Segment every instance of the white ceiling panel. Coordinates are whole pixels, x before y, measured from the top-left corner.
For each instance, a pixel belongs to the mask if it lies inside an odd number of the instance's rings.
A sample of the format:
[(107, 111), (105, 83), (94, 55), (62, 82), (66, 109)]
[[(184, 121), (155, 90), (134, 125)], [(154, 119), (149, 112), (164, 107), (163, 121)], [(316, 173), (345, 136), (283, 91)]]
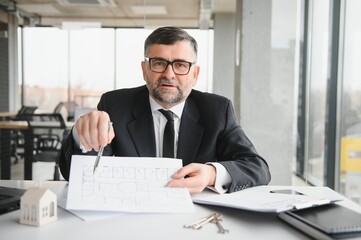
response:
[[(103, 27), (149, 27), (171, 25), (187, 28), (199, 28), (202, 10), (200, 6), (205, 4), (213, 6), (213, 10), (209, 13), (209, 26), (212, 27), (213, 21), (212, 22), (213, 13), (218, 11), (223, 12), (231, 12), (235, 10), (236, 0), (15, 0), (16, 7), (21, 14), (19, 15), (36, 18), (36, 21), (31, 21), (39, 25), (50, 26), (61, 26), (63, 21), (74, 22), (78, 21), (83, 22), (100, 22)], [(2, 0), (6, 2), (12, 0)]]

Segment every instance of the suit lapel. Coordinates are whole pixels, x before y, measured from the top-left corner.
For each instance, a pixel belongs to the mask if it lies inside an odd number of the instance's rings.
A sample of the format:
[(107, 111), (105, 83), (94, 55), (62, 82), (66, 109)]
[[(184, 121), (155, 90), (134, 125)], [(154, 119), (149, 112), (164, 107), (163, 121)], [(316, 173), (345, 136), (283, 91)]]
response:
[(198, 109), (194, 103), (191, 98), (188, 98), (183, 111), (179, 133), (177, 158), (183, 159), (183, 165), (187, 165), (195, 160), (203, 135), (205, 129), (198, 124), (198, 122), (200, 117)]
[(148, 98), (148, 94), (144, 94), (144, 95), (140, 97), (135, 105), (133, 110), (134, 120), (127, 125), (130, 134), (139, 156), (144, 157), (156, 157), (156, 148), (154, 130), (153, 119)]

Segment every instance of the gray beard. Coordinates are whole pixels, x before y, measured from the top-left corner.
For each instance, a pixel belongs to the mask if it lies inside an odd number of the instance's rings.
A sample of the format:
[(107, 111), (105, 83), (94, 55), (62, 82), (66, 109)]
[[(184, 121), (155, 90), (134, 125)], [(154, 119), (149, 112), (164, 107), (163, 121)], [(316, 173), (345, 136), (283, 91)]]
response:
[[(183, 100), (183, 91), (178, 89), (178, 93), (169, 97), (165, 96), (170, 93), (171, 93), (171, 91), (165, 90), (159, 90), (157, 87), (159, 86), (156, 86), (152, 88), (148, 86), (149, 91), (155, 100), (157, 100), (162, 103), (166, 104), (171, 105), (179, 103)], [(159, 83), (159, 85), (164, 84), (171, 84), (172, 80), (169, 80), (165, 78), (162, 78)]]
[(165, 95), (169, 92), (167, 91), (160, 91), (156, 88), (154, 88), (150, 90), (151, 94), (154, 98), (155, 99), (163, 103), (168, 104), (175, 104), (179, 103), (183, 100), (182, 98), (183, 94), (182, 91), (178, 91), (178, 93), (173, 96), (169, 98), (166, 98)]

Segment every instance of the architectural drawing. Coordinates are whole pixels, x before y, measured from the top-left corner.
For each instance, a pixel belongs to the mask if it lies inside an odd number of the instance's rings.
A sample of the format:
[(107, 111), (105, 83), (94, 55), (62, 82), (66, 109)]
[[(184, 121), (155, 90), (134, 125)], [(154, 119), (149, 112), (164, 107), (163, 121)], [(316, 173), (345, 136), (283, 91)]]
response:
[(67, 209), (80, 210), (96, 210), (111, 211), (134, 212), (168, 212), (193, 211), (194, 209), (188, 190), (184, 188), (171, 188), (166, 186), (171, 177), (182, 165), (181, 159), (137, 158), (102, 157), (102, 160), (95, 174), (93, 172), (93, 165), (96, 158), (89, 156), (78, 156), (72, 159), (72, 167), (70, 176), (68, 196)]

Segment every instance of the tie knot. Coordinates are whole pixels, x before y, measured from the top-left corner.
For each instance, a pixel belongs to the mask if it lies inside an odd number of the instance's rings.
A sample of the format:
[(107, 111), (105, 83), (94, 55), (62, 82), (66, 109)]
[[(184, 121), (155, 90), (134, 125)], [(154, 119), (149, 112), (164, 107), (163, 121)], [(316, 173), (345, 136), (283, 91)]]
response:
[(169, 121), (174, 121), (174, 114), (173, 112), (169, 110), (159, 109), (158, 111), (162, 113), (167, 119)]

